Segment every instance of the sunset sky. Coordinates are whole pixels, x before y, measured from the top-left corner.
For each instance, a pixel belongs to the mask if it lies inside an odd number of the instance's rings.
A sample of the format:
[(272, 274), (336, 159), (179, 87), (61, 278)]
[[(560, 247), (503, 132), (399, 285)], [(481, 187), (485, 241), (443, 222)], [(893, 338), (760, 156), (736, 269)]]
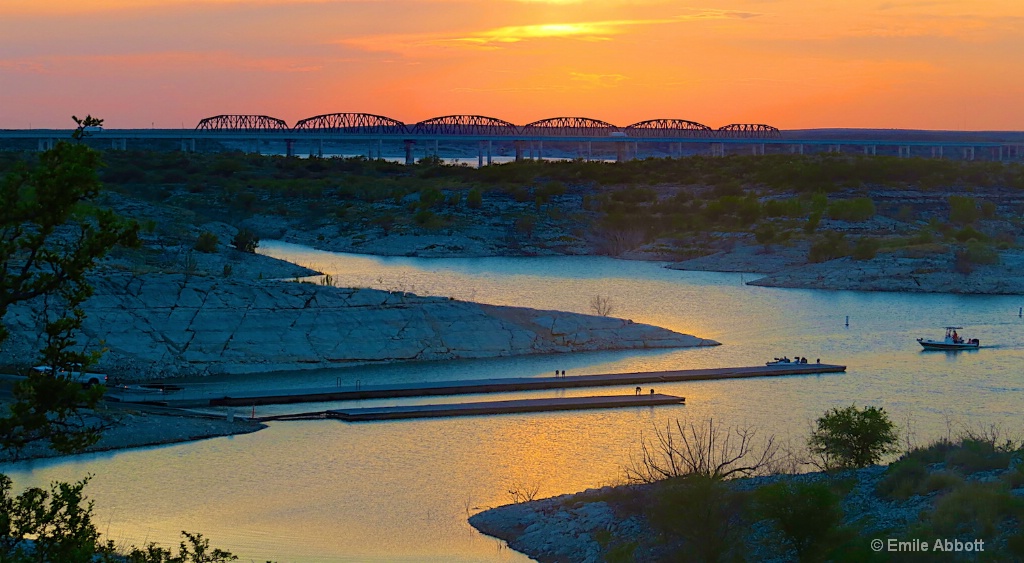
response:
[(0, 0), (0, 128), (69, 127), (72, 113), (105, 117), (107, 127), (194, 127), (202, 117), (230, 113), (267, 114), (289, 122), (332, 111), (377, 113), (408, 123), (448, 114), (482, 114), (521, 124), (549, 117), (581, 115), (623, 126), (651, 118), (687, 118), (716, 128), (731, 123), (767, 123), (781, 128), (852, 127), (993, 130), (1024, 130), (1024, 0), (685, 0)]

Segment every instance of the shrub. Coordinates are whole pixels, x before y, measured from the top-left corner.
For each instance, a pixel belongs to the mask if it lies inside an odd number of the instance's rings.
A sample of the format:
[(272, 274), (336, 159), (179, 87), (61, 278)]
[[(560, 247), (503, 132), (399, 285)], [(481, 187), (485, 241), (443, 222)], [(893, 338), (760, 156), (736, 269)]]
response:
[(821, 212), (816, 212), (811, 214), (805, 224), (803, 229), (806, 234), (813, 234), (817, 228), (820, 222), (821, 216)]
[(515, 221), (514, 227), (516, 232), (523, 235), (526, 239), (532, 239), (536, 225), (537, 219), (534, 215), (525, 214), (518, 217)]
[(966, 250), (967, 256), (970, 261), (975, 264), (999, 264), (999, 255), (997, 251), (990, 246), (978, 241), (973, 241), (968, 243)]
[(846, 200), (838, 200), (828, 204), (827, 213), (830, 219), (854, 222), (866, 221), (870, 219), (875, 215), (876, 211), (875, 205), (870, 198), (863, 197)]
[(809, 450), (817, 457), (822, 469), (862, 468), (877, 463), (885, 455), (893, 452), (898, 441), (895, 426), (891, 421), (883, 408), (873, 407), (860, 408), (852, 405), (841, 409), (836, 408), (819, 418), (808, 442)]
[(743, 496), (731, 490), (718, 480), (699, 475), (690, 475), (661, 483), (657, 499), (648, 510), (647, 516), (652, 525), (670, 539), (680, 538), (686, 543), (684, 548), (694, 561), (712, 561), (743, 560), (742, 519)]
[(832, 231), (824, 232), (824, 237), (819, 239), (811, 245), (808, 256), (808, 262), (817, 263), (839, 258), (846, 256), (849, 252), (849, 247), (844, 234)]
[(974, 198), (966, 196), (954, 196), (949, 197), (948, 201), (950, 206), (950, 221), (957, 223), (964, 224), (972, 223), (979, 218), (980, 214), (977, 202)]
[(233, 238), (231, 243), (233, 247), (242, 252), (254, 253), (259, 244), (259, 239), (254, 232), (246, 228), (244, 228), (239, 230)]
[(992, 441), (981, 439), (965, 438), (959, 448), (954, 448), (947, 454), (946, 459), (948, 465), (955, 467), (968, 474), (984, 471), (1008, 469), (1013, 454), (1012, 451), (998, 446)]
[(920, 492), (923, 483), (928, 475), (928, 471), (924, 463), (917, 458), (911, 457), (904, 457), (889, 467), (886, 472), (886, 476), (876, 486), (877, 493), (890, 498), (903, 500)]
[(858, 260), (872, 260), (877, 254), (877, 252), (881, 245), (881, 242), (877, 239), (869, 237), (860, 237), (855, 244), (852, 254), (853, 259)]
[(468, 208), (475, 209), (479, 209), (482, 205), (482, 196), (481, 192), (479, 188), (473, 188), (468, 192), (466, 204)]
[(961, 242), (966, 242), (971, 240), (982, 241), (988, 241), (989, 237), (970, 226), (966, 226), (958, 231), (953, 235), (955, 239)]
[(998, 532), (999, 528), (1013, 519), (1024, 517), (1024, 500), (1015, 497), (1000, 483), (968, 483), (938, 500), (930, 519), (933, 531), (941, 537), (955, 537), (963, 535), (974, 538), (990, 540)]
[(195, 244), (194, 249), (205, 253), (211, 253), (216, 252), (219, 243), (219, 239), (214, 233), (207, 231), (200, 234)]
[(440, 228), (444, 224), (444, 220), (429, 209), (422, 209), (414, 215), (414, 221), (419, 225), (425, 228), (430, 229)]
[(784, 538), (784, 543), (795, 551), (800, 561), (814, 561), (823, 560), (826, 553), (838, 537), (838, 531), (842, 516), (838, 496), (824, 483), (802, 483), (780, 482), (760, 488), (755, 494), (755, 504), (757, 515), (772, 520)]

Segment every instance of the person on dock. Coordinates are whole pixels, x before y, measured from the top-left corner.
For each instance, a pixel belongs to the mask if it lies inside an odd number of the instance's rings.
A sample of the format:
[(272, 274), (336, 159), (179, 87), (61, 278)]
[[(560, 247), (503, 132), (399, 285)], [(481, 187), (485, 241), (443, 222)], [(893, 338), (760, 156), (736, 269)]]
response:
[(655, 392), (654, 388), (651, 388), (650, 390), (650, 394), (653, 395), (655, 394)]
[(561, 376), (564, 378), (566, 375), (565, 369), (561, 371)]
[(640, 395), (642, 390), (640, 386), (637, 386), (635, 390), (635, 394), (638, 395)]

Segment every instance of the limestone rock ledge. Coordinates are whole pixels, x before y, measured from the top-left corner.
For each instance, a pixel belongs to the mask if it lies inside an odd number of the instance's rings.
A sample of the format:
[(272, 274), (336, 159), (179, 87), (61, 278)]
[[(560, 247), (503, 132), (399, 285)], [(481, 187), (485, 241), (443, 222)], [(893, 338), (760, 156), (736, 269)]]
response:
[[(140, 275), (123, 274), (96, 280), (94, 296), (84, 305), (87, 317), (80, 342), (95, 348), (107, 348), (98, 368), (124, 381), (188, 375), (248, 373), (406, 360), (439, 360), (595, 350), (692, 347), (719, 344), (712, 341), (622, 319), (512, 307), (503, 307), (368, 289), (346, 289), (282, 281), (248, 282), (218, 278), (160, 274)], [(0, 363), (30, 364), (40, 346), (38, 316), (30, 306), (12, 307), (3, 320), (13, 333), (0, 352)]]

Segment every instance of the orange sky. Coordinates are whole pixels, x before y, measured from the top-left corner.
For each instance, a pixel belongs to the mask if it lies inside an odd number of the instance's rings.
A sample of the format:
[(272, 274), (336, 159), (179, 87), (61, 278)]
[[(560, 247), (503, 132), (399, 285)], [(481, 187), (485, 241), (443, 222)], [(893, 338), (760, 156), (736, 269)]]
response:
[(224, 113), (260, 113), (293, 122), (316, 114), (351, 111), (382, 114), (408, 123), (448, 114), (483, 114), (520, 124), (555, 116), (586, 116), (622, 126), (653, 118), (684, 118), (716, 127), (736, 122), (767, 123), (781, 128), (854, 127), (996, 130), (1024, 130), (1024, 0), (684, 0), (47, 0), (0, 0), (0, 128), (69, 127), (71, 114), (91, 113), (105, 118), (107, 127), (194, 127), (201, 118)]

